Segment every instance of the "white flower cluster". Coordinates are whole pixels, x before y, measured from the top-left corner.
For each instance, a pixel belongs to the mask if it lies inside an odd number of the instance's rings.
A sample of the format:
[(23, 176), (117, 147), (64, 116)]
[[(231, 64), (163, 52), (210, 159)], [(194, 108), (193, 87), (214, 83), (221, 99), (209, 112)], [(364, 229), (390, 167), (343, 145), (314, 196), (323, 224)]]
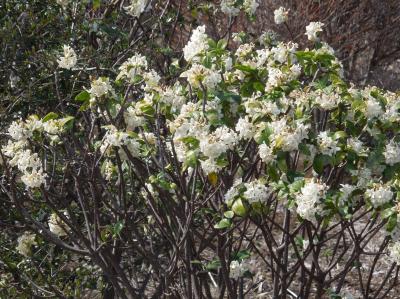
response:
[(372, 205), (376, 208), (381, 206), (385, 204), (386, 203), (390, 202), (393, 197), (394, 193), (391, 191), (390, 187), (378, 184), (378, 185), (373, 186), (373, 188), (367, 189), (365, 193), (366, 197), (371, 201)]
[[(68, 232), (69, 230), (70, 232), (70, 228), (56, 213), (52, 213), (48, 221), (49, 230), (53, 233), (59, 237), (67, 236)], [(63, 212), (64, 216), (68, 217), (68, 213), (67, 212)]]
[(360, 156), (365, 155), (368, 151), (368, 149), (364, 147), (363, 142), (358, 139), (359, 138), (352, 137), (350, 138), (348, 138), (347, 143), (349, 148), (351, 149)]
[(29, 232), (25, 232), (17, 239), (18, 244), (16, 248), (17, 252), (26, 257), (32, 256), (31, 255), (32, 251), (32, 247), (33, 245), (37, 245), (36, 239), (36, 235)]
[(287, 10), (283, 7), (280, 7), (274, 11), (274, 19), (275, 23), (279, 25), (279, 24), (283, 24), (283, 23), (287, 22), (288, 18), (289, 11)]
[(366, 102), (366, 109), (365, 113), (368, 119), (372, 119), (381, 116), (384, 112), (380, 104), (376, 99), (371, 96), (370, 95), (368, 99)]
[(254, 180), (254, 181), (247, 183), (244, 184), (246, 190), (243, 194), (243, 195), (247, 200), (250, 204), (256, 202), (264, 202), (268, 199), (269, 191), (268, 187), (264, 185), (266, 184), (258, 180)]
[(131, 2), (129, 6), (125, 7), (126, 12), (130, 15), (134, 17), (138, 17), (145, 11), (148, 1), (149, 0), (131, 0)]
[(227, 127), (218, 127), (215, 131), (211, 133), (200, 137), (200, 149), (203, 154), (207, 157), (207, 160), (201, 162), (202, 167), (204, 172), (207, 174), (218, 171), (221, 168), (217, 165), (216, 160), (221, 154), (226, 153), (229, 149), (233, 149), (237, 141), (237, 136), (235, 132)]
[(138, 75), (139, 76), (143, 76), (144, 72), (148, 69), (148, 63), (146, 59), (147, 58), (142, 55), (138, 54), (135, 54), (126, 61), (119, 67), (119, 71), (120, 71), (116, 79), (116, 80), (120, 80), (121, 78), (126, 79), (131, 82), (134, 82)]
[(70, 46), (66, 45), (64, 45), (63, 48), (64, 56), (60, 57), (57, 62), (58, 62), (59, 67), (62, 68), (70, 70), (71, 69), (76, 65), (77, 61), (77, 56), (75, 52)]
[(125, 122), (127, 125), (127, 129), (132, 131), (136, 128), (143, 125), (145, 120), (145, 119), (140, 110), (140, 102), (137, 102), (135, 106), (136, 107), (130, 106), (128, 107), (124, 113), (124, 118)]
[(235, 0), (222, 0), (220, 4), (220, 7), (221, 11), (231, 17), (233, 17), (239, 15), (241, 9), (243, 9), (246, 13), (250, 15), (254, 15), (259, 5), (259, 4), (257, 0), (244, 0), (242, 5), (237, 5), (237, 1)]
[(125, 146), (130, 154), (134, 157), (139, 156), (140, 152), (140, 143), (136, 140), (130, 137), (130, 135), (126, 132), (118, 131), (116, 127), (111, 125), (111, 126), (106, 127), (107, 131), (103, 139), (102, 143), (100, 147), (100, 152), (108, 156), (112, 154), (113, 147), (118, 148), (118, 152), (123, 160), (128, 160), (128, 157), (122, 146)]
[(193, 32), (191, 37), (189, 41), (183, 49), (184, 56), (185, 60), (189, 62), (198, 60), (196, 56), (203, 53), (208, 49), (208, 37), (206, 33), (205, 32), (206, 28), (204, 25), (196, 28)]
[(341, 186), (339, 190), (342, 193), (339, 199), (339, 205), (343, 205), (344, 204), (349, 200), (351, 199), (351, 195), (357, 188), (356, 186), (348, 184), (341, 184)]
[(229, 276), (234, 279), (239, 279), (237, 278), (243, 277), (244, 274), (249, 271), (250, 268), (246, 260), (240, 261), (242, 262), (235, 260), (230, 263), (230, 269)]
[(31, 116), (26, 122), (18, 121), (13, 122), (8, 129), (8, 134), (12, 140), (9, 140), (7, 144), (2, 147), (2, 152), (6, 157), (10, 158), (9, 163), (11, 167), (17, 167), (22, 174), (21, 179), (27, 188), (39, 188), (45, 181), (46, 175), (43, 170), (41, 161), (37, 153), (33, 153), (28, 147), (28, 139), (32, 137), (34, 132), (42, 133), (43, 132), (53, 141), (56, 139), (54, 134), (60, 133), (62, 129), (62, 119), (52, 121), (53, 125), (38, 119), (36, 116)]
[(221, 11), (229, 16), (233, 17), (238, 15), (240, 12), (240, 8), (236, 7), (235, 8), (235, 4), (236, 0), (222, 0), (220, 4)]
[(232, 187), (225, 193), (224, 198), (227, 203), (232, 202), (239, 194), (239, 190), (242, 185), (242, 180), (240, 179), (236, 180), (235, 180)]
[(316, 96), (315, 100), (316, 104), (320, 106), (322, 109), (327, 110), (331, 110), (337, 108), (338, 105), (340, 101), (340, 96), (336, 93), (327, 91), (319, 90), (316, 92)]
[(244, 0), (243, 5), (244, 10), (247, 14), (252, 15), (254, 15), (256, 11), (259, 6), (258, 0)]
[(165, 104), (172, 107), (176, 112), (178, 110), (185, 104), (186, 100), (185, 96), (183, 94), (183, 88), (179, 83), (177, 84), (176, 84), (172, 87), (166, 87), (162, 92), (160, 101)]
[(316, 216), (321, 214), (323, 210), (323, 200), (326, 195), (327, 185), (312, 181), (310, 181), (305, 183), (304, 188), (303, 186), (299, 194), (296, 198), (297, 209), (296, 210), (300, 217), (309, 221), (314, 221)]
[(302, 141), (304, 139), (308, 137), (309, 126), (308, 124), (304, 124), (300, 121), (293, 122), (294, 127), (288, 125), (287, 119), (281, 117), (281, 119), (270, 123), (269, 127), (272, 131), (271, 137), (271, 146), (275, 148), (280, 149), (284, 151), (290, 151), (297, 150), (299, 145)]
[(276, 157), (275, 153), (274, 155), (273, 153), (273, 149), (264, 143), (263, 142), (260, 146), (259, 144), (259, 155), (262, 161), (267, 164), (274, 160)]
[(337, 142), (333, 137), (329, 136), (329, 132), (327, 131), (322, 131), (324, 132), (320, 132), (317, 138), (317, 140), (320, 152), (325, 155), (331, 156), (333, 155), (340, 150), (340, 149)]
[(114, 94), (114, 92), (109, 79), (108, 77), (101, 77), (97, 79), (92, 81), (90, 89), (87, 91), (90, 93), (91, 97), (91, 102), (95, 102), (96, 98), (100, 98), (107, 95)]
[(319, 22), (310, 22), (310, 24), (306, 26), (306, 34), (309, 40), (312, 41), (318, 41), (318, 36), (316, 35), (320, 32), (322, 32), (322, 28), (324, 25), (323, 23)]
[(244, 118), (240, 118), (237, 122), (235, 129), (238, 133), (239, 138), (241, 139), (245, 139), (247, 140), (253, 138), (256, 132), (255, 127), (249, 120), (249, 117), (247, 116)]
[(188, 81), (194, 88), (198, 88), (202, 87), (210, 89), (214, 89), (217, 85), (222, 79), (222, 78), (219, 72), (205, 67), (199, 64), (194, 64), (190, 69), (182, 73), (180, 77), (186, 77)]
[(392, 165), (396, 164), (400, 162), (400, 144), (395, 142), (392, 139), (386, 146), (383, 154), (385, 158), (385, 162), (389, 165), (394, 166)]

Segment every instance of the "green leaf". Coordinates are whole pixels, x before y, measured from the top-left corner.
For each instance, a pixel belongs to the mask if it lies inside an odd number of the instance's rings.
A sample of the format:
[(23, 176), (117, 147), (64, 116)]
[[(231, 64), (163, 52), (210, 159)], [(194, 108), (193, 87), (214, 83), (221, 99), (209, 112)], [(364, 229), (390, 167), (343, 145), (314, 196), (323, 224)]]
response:
[(215, 259), (217, 260), (214, 260), (206, 264), (206, 270), (210, 271), (215, 270), (217, 270), (221, 265), (221, 263), (219, 259)]
[(391, 207), (386, 209), (382, 211), (381, 212), (381, 217), (384, 219), (391, 217), (392, 215), (396, 213), (393, 207)]
[(252, 82), (247, 82), (243, 84), (240, 89), (240, 94), (245, 97), (249, 97), (253, 95), (254, 90)]
[(101, 4), (101, 0), (93, 0), (93, 8), (96, 10), (100, 8)]
[(236, 215), (241, 216), (243, 217), (246, 213), (246, 209), (241, 199), (237, 199), (233, 204), (232, 206), (232, 210)]
[(386, 229), (388, 232), (392, 232), (396, 226), (397, 224), (397, 215), (396, 213), (392, 215), (388, 218), (388, 221), (386, 225)]
[(278, 168), (283, 172), (287, 172), (288, 168), (286, 160), (286, 154), (281, 152), (279, 154), (278, 152), (277, 162)]
[(267, 169), (268, 176), (274, 181), (276, 182), (279, 181), (279, 175), (277, 170), (276, 167), (272, 166), (268, 166)]
[(318, 174), (322, 173), (324, 167), (324, 163), (325, 159), (324, 155), (316, 155), (313, 162), (313, 168)]
[(218, 229), (222, 229), (229, 228), (231, 225), (231, 221), (229, 219), (223, 218), (220, 222), (215, 225), (214, 224), (214, 228)]
[(232, 219), (234, 216), (234, 212), (232, 211), (226, 211), (225, 213), (224, 211), (224, 216), (229, 219)]
[(217, 44), (217, 48), (222, 50), (226, 48), (227, 45), (227, 41), (223, 39), (222, 39), (220, 40), (219, 40)]
[(90, 100), (90, 93), (88, 91), (84, 90), (83, 91), (79, 93), (79, 94), (75, 96), (75, 101), (81, 102), (85, 102)]
[(238, 70), (240, 70), (246, 73), (256, 73), (257, 71), (257, 70), (249, 66), (245, 65), (236, 64), (235, 66), (234, 64), (234, 68)]
[(53, 119), (57, 119), (59, 117), (57, 113), (51, 112), (49, 113), (45, 116), (43, 117), (42, 122), (46, 122)]
[(338, 131), (337, 132), (336, 131), (334, 135), (334, 139), (338, 140), (337, 139), (345, 138), (347, 137), (347, 133), (343, 131)]
[(235, 260), (237, 260), (241, 261), (250, 257), (251, 255), (249, 251), (247, 250), (242, 250), (238, 252), (237, 253), (234, 257)]

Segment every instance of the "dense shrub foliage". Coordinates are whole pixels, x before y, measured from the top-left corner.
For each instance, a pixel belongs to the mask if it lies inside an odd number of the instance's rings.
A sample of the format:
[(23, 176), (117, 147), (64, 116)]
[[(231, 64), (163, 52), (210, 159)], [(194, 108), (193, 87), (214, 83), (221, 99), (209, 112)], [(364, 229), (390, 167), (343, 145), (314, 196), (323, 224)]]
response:
[[(342, 66), (331, 47), (319, 38), (325, 26), (320, 22), (311, 22), (304, 30), (310, 48), (300, 49), (295, 42), (279, 42), (271, 32), (254, 39), (243, 33), (233, 34), (219, 40), (210, 39), (205, 25), (194, 27), (178, 59), (165, 59), (165, 65), (160, 69), (159, 60), (150, 46), (132, 51), (129, 42), (115, 52), (124, 52), (106, 65), (93, 65), (93, 53), (80, 51), (79, 43), (60, 42), (56, 55), (51, 58), (55, 79), (53, 86), (46, 86), (54, 97), (54, 111), (14, 119), (2, 133), (1, 162), (1, 221), (7, 227), (0, 240), (6, 250), (1, 251), (1, 295), (13, 297), (29, 296), (24, 290), (46, 297), (79, 297), (100, 295), (106, 298), (239, 298), (260, 296), (309, 298), (329, 295), (333, 298), (346, 298), (347, 282), (352, 279), (364, 298), (383, 298), (396, 284), (400, 254), (398, 215), (400, 151), (400, 96), (372, 86), (360, 89), (344, 81)], [(220, 10), (231, 18), (243, 12), (251, 18), (258, 6), (256, 1), (222, 1)], [(139, 0), (125, 5), (123, 11), (139, 22), (143, 13), (151, 23), (151, 11), (161, 7)], [(57, 1), (66, 23), (77, 21), (67, 13), (83, 11), (86, 4)], [(290, 22), (290, 12), (280, 7), (274, 13), (274, 21), (282, 26)], [(375, 277), (375, 271), (385, 261), (388, 265), (383, 277)], [(93, 13), (108, 13), (99, 8), (100, 1), (93, 1)], [(112, 38), (104, 41), (104, 49), (112, 50)], [(107, 27), (111, 36), (125, 33)], [(12, 282), (13, 288), (3, 288)]]

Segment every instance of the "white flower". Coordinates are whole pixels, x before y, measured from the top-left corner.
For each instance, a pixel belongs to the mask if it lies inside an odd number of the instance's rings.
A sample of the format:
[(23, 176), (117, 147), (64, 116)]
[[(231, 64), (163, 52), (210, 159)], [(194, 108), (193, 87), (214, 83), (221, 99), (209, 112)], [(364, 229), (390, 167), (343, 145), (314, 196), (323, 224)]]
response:
[(294, 64), (290, 67), (291, 77), (293, 79), (294, 79), (298, 78), (301, 74), (302, 69), (300, 65), (298, 64)]
[(110, 83), (109, 78), (105, 77), (100, 77), (100, 78), (93, 81), (92, 80), (91, 87), (88, 91), (94, 99), (95, 98), (101, 97), (103, 96), (113, 92), (113, 89)]
[(40, 169), (42, 165), (37, 153), (32, 153), (30, 149), (26, 149), (28, 150), (22, 150), (18, 152), (12, 160), (10, 160), (10, 165), (15, 166), (13, 165), (17, 165), (18, 169), (22, 172), (26, 172), (28, 170), (32, 170), (30, 169), (36, 170)]
[(36, 235), (29, 232), (24, 232), (18, 239), (18, 244), (16, 248), (17, 252), (26, 257), (29, 257), (31, 254), (31, 249), (32, 245), (37, 245), (37, 242), (35, 241)]
[(285, 118), (280, 119), (280, 120), (270, 123), (270, 128), (273, 132), (271, 136), (272, 140), (271, 147), (279, 148), (285, 151), (291, 152), (289, 151), (297, 150), (299, 145), (303, 139), (307, 138), (308, 135), (309, 125), (305, 125), (299, 121), (296, 122), (296, 128), (291, 128), (293, 127), (288, 126), (287, 121)]
[(236, 16), (239, 14), (240, 10), (240, 9), (234, 6), (236, 1), (237, 0), (222, 0), (220, 6), (222, 12), (230, 16)]
[(340, 98), (338, 94), (330, 92), (330, 93), (323, 92), (319, 92), (321, 93), (316, 97), (315, 102), (322, 108), (326, 110), (330, 110), (336, 108), (339, 102), (340, 102)]
[(239, 46), (235, 53), (235, 56), (239, 58), (237, 59), (240, 61), (242, 60), (252, 53), (255, 46), (253, 43), (246, 43)]
[(77, 56), (75, 52), (70, 46), (66, 45), (64, 45), (63, 48), (64, 56), (60, 57), (57, 62), (58, 62), (59, 67), (62, 68), (70, 70), (71, 69), (76, 65), (77, 61)]
[(113, 164), (111, 160), (106, 160), (103, 165), (103, 167), (102, 172), (104, 176), (107, 181), (111, 180), (112, 176), (113, 175), (115, 166)]
[(255, 132), (255, 126), (249, 121), (247, 116), (244, 118), (240, 118), (237, 123), (235, 129), (238, 133), (239, 131), (239, 138), (242, 139), (250, 139), (254, 136)]
[(216, 129), (213, 133), (205, 135), (200, 138), (200, 149), (203, 153), (207, 157), (215, 159), (223, 153), (225, 153), (228, 149), (232, 149), (235, 144), (237, 140), (237, 136), (235, 132), (228, 128), (224, 126)]
[(248, 268), (245, 262), (244, 261), (240, 262), (235, 260), (230, 263), (230, 269), (229, 276), (234, 279), (238, 279), (238, 278), (243, 276), (246, 271), (247, 273), (248, 269)]
[(339, 204), (343, 205), (350, 197), (351, 193), (357, 189), (357, 187), (353, 185), (347, 184), (341, 184), (341, 188), (338, 190), (343, 193), (341, 194), (340, 198), (340, 200)]
[(306, 183), (302, 189), (301, 188), (300, 193), (296, 198), (297, 208), (297, 212), (301, 218), (311, 221), (315, 221), (315, 214), (321, 214), (323, 209), (322, 205), (322, 201), (325, 196), (327, 190), (327, 186), (325, 184), (321, 184), (316, 182), (311, 181)]
[(145, 91), (147, 91), (155, 88), (158, 87), (158, 84), (161, 78), (158, 73), (154, 70), (150, 70), (150, 71), (143, 74), (143, 77), (146, 84), (145, 89)]
[(328, 135), (329, 131), (322, 131), (324, 132), (320, 132), (317, 138), (319, 149), (322, 154), (330, 156), (335, 154), (336, 152), (340, 150), (337, 143), (333, 138)]
[(202, 161), (200, 161), (201, 165), (201, 167), (203, 171), (206, 175), (213, 173), (217, 173), (222, 167), (218, 165), (217, 165), (216, 161), (213, 158), (209, 158), (209, 159)]
[(259, 155), (262, 161), (267, 164), (274, 160), (276, 157), (277, 156), (273, 154), (273, 149), (264, 143), (260, 145), (259, 146)]
[(220, 73), (216, 71), (207, 68), (202, 65), (196, 64), (194, 64), (190, 69), (181, 74), (181, 77), (186, 77), (189, 83), (194, 87), (198, 88), (202, 85), (207, 88), (212, 89), (214, 89), (217, 84), (222, 80)]
[(223, 61), (223, 62), (225, 66), (225, 71), (228, 71), (232, 69), (232, 64), (233, 66), (232, 59), (230, 56), (226, 56), (224, 60)]
[(206, 33), (205, 32), (206, 27), (205, 28), (205, 25), (198, 27), (194, 30), (190, 39), (186, 46), (183, 49), (184, 56), (185, 60), (189, 62), (196, 59), (195, 58), (196, 56), (204, 52), (208, 49), (208, 37)]
[(392, 199), (394, 194), (390, 189), (389, 187), (377, 185), (370, 189), (366, 190), (365, 194), (370, 200), (373, 206), (376, 208), (388, 202)]
[(280, 86), (282, 84), (286, 81), (286, 76), (280, 69), (272, 67), (271, 67), (269, 68), (268, 69), (268, 80), (265, 88), (267, 92), (271, 90), (276, 87)]
[(271, 49), (271, 53), (273, 56), (274, 60), (275, 60), (281, 63), (285, 63), (287, 60), (288, 54), (288, 50), (286, 46), (283, 42), (280, 42), (279, 44)]
[[(124, 145), (126, 146), (127, 150), (133, 158), (134, 157), (138, 157), (140, 154), (140, 144), (137, 140), (130, 138), (124, 141)], [(118, 152), (122, 160), (128, 161), (129, 159), (129, 157), (123, 148), (120, 148)]]
[(39, 132), (43, 130), (43, 124), (42, 120), (41, 120), (36, 116), (30, 116), (25, 122), (25, 128), (30, 132), (39, 131)]
[(245, 12), (251, 15), (254, 15), (259, 5), (258, 1), (256, 0), (244, 0), (243, 5), (243, 9), (244, 7)]
[[(1, 150), (2, 150), (3, 154), (7, 157), (13, 158), (18, 155), (21, 150), (25, 147), (26, 143), (25, 141), (18, 141), (14, 142), (10, 140), (9, 139), (7, 145), (4, 145)], [(16, 166), (17, 164), (17, 159), (19, 158), (16, 158), (13, 164), (11, 161), (9, 162), (11, 166)]]
[(305, 33), (310, 41), (316, 41), (318, 40), (317, 33), (322, 32), (322, 28), (324, 25), (323, 23), (319, 22), (310, 22), (310, 24), (306, 26), (306, 33)]
[(256, 180), (249, 183), (245, 183), (246, 190), (243, 194), (243, 195), (248, 201), (250, 203), (262, 201), (266, 201), (268, 197), (269, 193), (269, 189), (262, 183), (258, 180)]
[(148, 64), (145, 56), (139, 54), (135, 54), (122, 64), (119, 68), (120, 71), (116, 79), (117, 80), (124, 78), (132, 82), (135, 80), (137, 75), (142, 75), (144, 71), (148, 69)]
[(15, 121), (11, 123), (11, 124), (8, 128), (8, 135), (13, 139), (17, 141), (24, 141), (28, 138), (32, 136), (32, 132), (28, 130), (25, 126), (24, 122), (20, 121)]
[(27, 188), (37, 188), (41, 186), (41, 185), (45, 183), (46, 174), (43, 173), (42, 169), (37, 169), (39, 170), (32, 170), (32, 172), (25, 172), (21, 178), (22, 182), (25, 184)]
[(164, 104), (171, 105), (174, 109), (178, 110), (184, 105), (186, 100), (184, 96), (182, 94), (182, 87), (180, 84), (176, 84), (173, 88), (169, 87), (168, 87), (162, 92), (160, 101), (161, 100)]
[(395, 142), (392, 140), (386, 145), (385, 149), (384, 153), (383, 153), (385, 157), (385, 162), (389, 165), (393, 166), (395, 164), (400, 162), (400, 144)]
[(125, 7), (125, 9), (129, 15), (133, 16), (134, 17), (139, 17), (141, 13), (143, 13), (146, 8), (146, 7), (148, 0), (131, 0), (131, 2), (129, 6)]
[(141, 126), (144, 124), (145, 120), (143, 116), (140, 116), (140, 113), (138, 113), (137, 109), (131, 106), (129, 106), (124, 113), (124, 119), (128, 130), (133, 130), (137, 127)]
[(147, 142), (151, 145), (155, 145), (157, 141), (157, 138), (155, 134), (151, 132), (145, 132), (143, 133), (145, 141)]
[(225, 193), (224, 198), (227, 203), (230, 202), (235, 199), (236, 196), (239, 195), (239, 191), (238, 186), (240, 186), (242, 182), (242, 180), (240, 179), (236, 179), (238, 180), (235, 180), (232, 187)]
[(274, 11), (274, 19), (275, 23), (279, 25), (280, 24), (287, 22), (288, 18), (288, 9), (287, 11), (284, 7), (280, 7)]
[[(67, 225), (56, 213), (52, 213), (48, 221), (49, 230), (53, 233), (59, 237), (66, 236), (68, 231), (71, 229), (67, 226)], [(64, 216), (68, 217), (68, 213), (67, 212), (63, 212)]]
[(109, 145), (119, 147), (122, 145), (124, 145), (129, 136), (127, 133), (123, 132), (117, 130), (116, 127), (111, 125), (111, 126), (107, 128), (107, 132), (104, 137), (104, 142), (108, 144)]
[(371, 97), (366, 101), (366, 110), (365, 112), (368, 119), (372, 119), (373, 118), (378, 117), (383, 114), (383, 111), (381, 106), (378, 101)]
[(367, 149), (365, 149), (362, 142), (357, 138), (352, 137), (347, 140), (348, 146), (349, 147), (355, 152), (359, 155), (365, 154), (367, 151)]
[(393, 242), (388, 246), (389, 252), (389, 256), (392, 261), (399, 265), (400, 265), (400, 241), (396, 241), (398, 242)]

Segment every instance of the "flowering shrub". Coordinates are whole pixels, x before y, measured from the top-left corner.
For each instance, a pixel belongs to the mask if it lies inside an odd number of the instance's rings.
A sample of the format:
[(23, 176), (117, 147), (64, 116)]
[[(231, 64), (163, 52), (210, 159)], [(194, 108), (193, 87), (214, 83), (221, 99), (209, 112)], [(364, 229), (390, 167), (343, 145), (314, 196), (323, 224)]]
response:
[[(399, 119), (400, 99), (398, 95), (373, 87), (358, 89), (343, 80), (341, 63), (335, 58), (333, 49), (319, 38), (324, 24), (315, 21), (305, 28), (311, 49), (301, 49), (293, 42), (278, 42), (272, 39), (238, 44), (233, 51), (225, 39), (214, 41), (207, 35), (205, 26), (196, 27), (183, 51), (183, 57), (175, 77), (159, 74), (152, 68), (152, 62), (139, 52), (119, 64), (115, 76), (100, 75), (85, 83), (85, 88), (75, 95), (68, 108), (42, 116), (35, 115), (14, 121), (4, 134), (7, 140), (0, 150), (3, 174), (0, 186), (13, 210), (27, 230), (17, 240), (16, 249), (24, 257), (40, 256), (40, 247), (51, 243), (69, 259), (87, 262), (100, 279), (86, 282), (88, 288), (105, 289), (122, 298), (151, 297), (213, 298), (218, 297), (241, 298), (245, 295), (269, 292), (274, 299), (294, 293), (301, 298), (330, 294), (339, 298), (348, 276), (357, 276), (364, 296), (385, 296), (394, 285), (398, 272), (397, 263), (400, 259), (399, 225), (397, 224), (400, 156)], [(65, 45), (57, 65), (72, 72), (79, 58), (71, 47)], [(387, 258), (392, 264), (377, 288), (372, 288), (371, 279), (378, 260)], [(133, 1), (125, 10), (136, 17), (149, 8), (144, 1)], [(239, 10), (238, 1), (222, 1), (221, 7), (234, 16)], [(288, 11), (281, 8), (275, 12), (276, 24), (288, 22)], [(376, 257), (366, 274), (361, 273), (362, 260), (369, 255)], [(245, 10), (251, 15), (257, 7), (256, 1), (244, 1)], [(379, 232), (385, 233), (375, 249), (369, 247)], [(60, 295), (61, 290), (51, 287), (50, 292)]]

